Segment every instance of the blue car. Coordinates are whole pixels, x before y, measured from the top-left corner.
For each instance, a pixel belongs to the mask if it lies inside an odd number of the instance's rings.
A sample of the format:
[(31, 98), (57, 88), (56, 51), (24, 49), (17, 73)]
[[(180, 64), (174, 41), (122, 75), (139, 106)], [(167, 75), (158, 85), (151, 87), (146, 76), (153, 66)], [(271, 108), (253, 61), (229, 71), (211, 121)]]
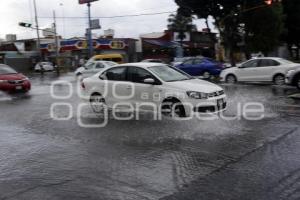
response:
[(212, 59), (208, 58), (194, 58), (187, 60), (180, 64), (174, 66), (177, 68), (183, 71), (192, 76), (202, 76), (206, 79), (208, 79), (212, 77), (213, 76), (219, 76), (224, 68), (223, 64), (217, 62)]

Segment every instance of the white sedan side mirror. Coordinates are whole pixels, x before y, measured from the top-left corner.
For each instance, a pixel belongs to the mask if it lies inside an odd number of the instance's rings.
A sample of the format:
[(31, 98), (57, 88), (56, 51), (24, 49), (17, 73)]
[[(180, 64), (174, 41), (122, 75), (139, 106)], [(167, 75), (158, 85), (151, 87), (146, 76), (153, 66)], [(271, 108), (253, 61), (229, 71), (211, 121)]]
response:
[(155, 82), (155, 80), (151, 78), (148, 78), (144, 80), (144, 83), (149, 84), (154, 84)]

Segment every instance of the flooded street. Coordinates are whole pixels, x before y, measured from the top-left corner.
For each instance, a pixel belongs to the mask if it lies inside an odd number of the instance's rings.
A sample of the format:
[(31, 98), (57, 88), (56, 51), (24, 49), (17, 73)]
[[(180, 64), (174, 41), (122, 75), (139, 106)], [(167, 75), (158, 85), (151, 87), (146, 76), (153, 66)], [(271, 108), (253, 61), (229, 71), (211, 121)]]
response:
[[(238, 116), (242, 118), (230, 120), (220, 119), (209, 121), (195, 119), (187, 121), (177, 121), (169, 119), (158, 121), (149, 119), (124, 121), (112, 120), (103, 128), (83, 128), (78, 125), (76, 110), (81, 101), (75, 93), (67, 100), (55, 100), (50, 94), (51, 82), (57, 80), (70, 81), (76, 90), (76, 81), (71, 73), (58, 79), (52, 74), (40, 79), (39, 75), (31, 76), (32, 90), (29, 94), (17, 94), (11, 95), (0, 93), (0, 200), (20, 199), (25, 200), (45, 199), (54, 200), (70, 199), (137, 200), (154, 200), (158, 199), (169, 200), (226, 199), (230, 200), (263, 199), (300, 199), (300, 101), (287, 97), (298, 92), (295, 88), (284, 86), (280, 87), (267, 85), (222, 85), (228, 97), (229, 106), (224, 115), (228, 117)], [(248, 102), (255, 102), (263, 104), (265, 108), (263, 119), (258, 121), (245, 120), (238, 111), (238, 104), (243, 105)], [(51, 118), (50, 112), (52, 103), (69, 103), (75, 111), (69, 121), (56, 121)], [(67, 87), (61, 86), (56, 93), (67, 95), (68, 91)], [(64, 106), (58, 111), (61, 116), (68, 116), (68, 109)]]

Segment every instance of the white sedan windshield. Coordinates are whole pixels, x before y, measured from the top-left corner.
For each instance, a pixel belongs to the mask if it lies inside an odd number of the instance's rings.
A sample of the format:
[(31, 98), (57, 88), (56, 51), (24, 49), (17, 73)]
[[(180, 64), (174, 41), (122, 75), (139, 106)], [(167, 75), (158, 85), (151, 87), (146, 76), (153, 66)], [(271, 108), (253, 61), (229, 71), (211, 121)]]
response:
[(104, 62), (109, 66), (114, 66), (118, 64), (118, 63), (107, 61), (108, 62)]
[(154, 67), (150, 67), (149, 70), (151, 71), (160, 78), (164, 81), (167, 82), (168, 82), (178, 81), (189, 80), (193, 78), (184, 73), (174, 68), (166, 66), (156, 66)]

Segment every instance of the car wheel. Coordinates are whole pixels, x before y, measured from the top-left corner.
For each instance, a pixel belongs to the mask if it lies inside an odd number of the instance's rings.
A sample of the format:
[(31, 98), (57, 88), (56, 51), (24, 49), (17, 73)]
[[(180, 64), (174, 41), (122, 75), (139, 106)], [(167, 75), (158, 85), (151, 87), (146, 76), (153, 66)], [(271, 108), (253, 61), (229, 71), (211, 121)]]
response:
[(275, 76), (273, 81), (275, 85), (284, 85), (285, 83), (285, 76), (280, 74)]
[(94, 93), (96, 94), (91, 95), (90, 100), (91, 107), (93, 111), (94, 112), (98, 114), (101, 113), (103, 113), (107, 107), (105, 101), (105, 99), (98, 93)]
[(228, 75), (226, 78), (226, 83), (235, 84), (237, 82), (237, 78), (233, 75)]
[(181, 103), (180, 101), (176, 100), (168, 100), (164, 102), (162, 106), (162, 115), (166, 116), (167, 117), (178, 118), (182, 118), (186, 117), (186, 115), (184, 107)]
[(211, 76), (210, 72), (206, 71), (203, 73), (203, 78), (206, 79), (210, 79), (211, 77)]

